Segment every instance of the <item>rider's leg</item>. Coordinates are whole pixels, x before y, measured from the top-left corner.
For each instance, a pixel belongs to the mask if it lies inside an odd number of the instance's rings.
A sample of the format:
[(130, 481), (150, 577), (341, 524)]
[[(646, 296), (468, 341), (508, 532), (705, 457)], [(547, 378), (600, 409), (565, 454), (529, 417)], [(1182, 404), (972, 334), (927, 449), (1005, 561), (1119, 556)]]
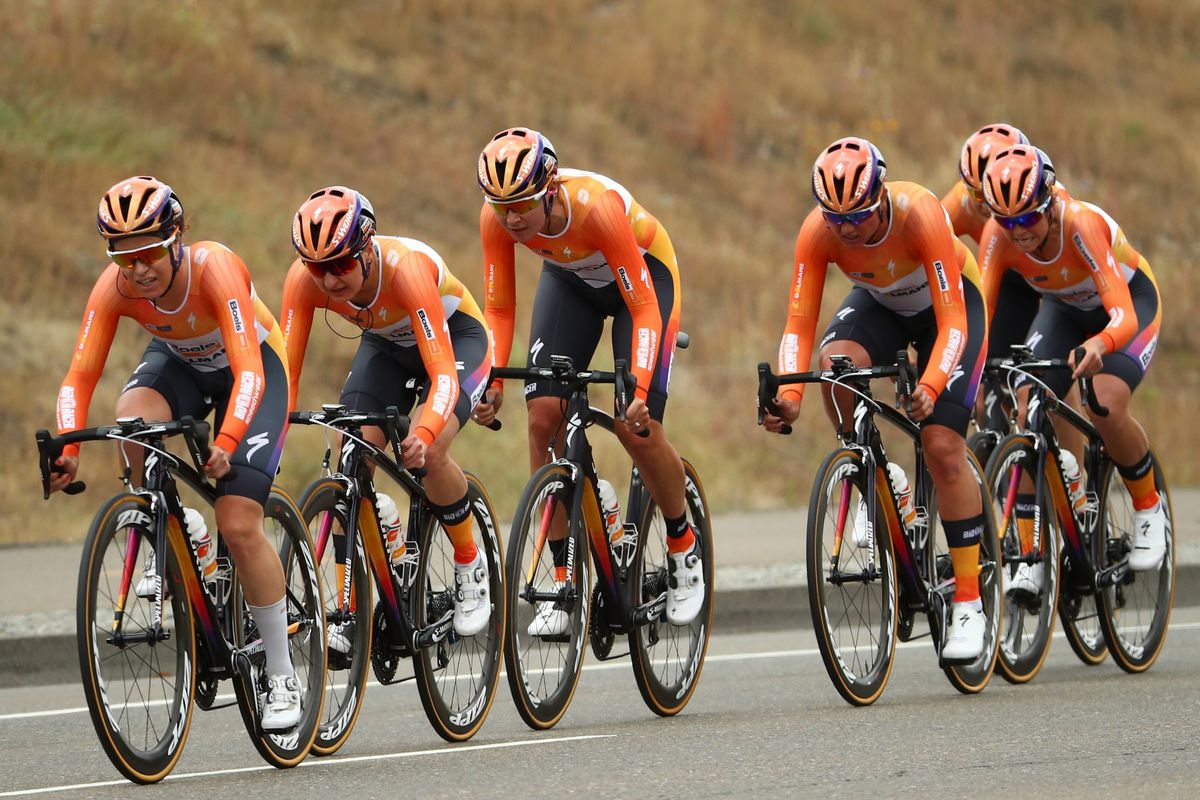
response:
[[(684, 486), (684, 469), (681, 457), (668, 440), (663, 425), (657, 420), (652, 418), (648, 425), (649, 437), (639, 437), (618, 423), (615, 427), (616, 434), (636, 465), (644, 483), (668, 522), (686, 517)], [(668, 530), (668, 545), (672, 552), (689, 550), (693, 540), (685, 524), (682, 531)]]
[(1157, 492), (1148, 439), (1143, 428), (1131, 415), (1129, 409), (1132, 391), (1125, 381), (1113, 375), (1101, 374), (1094, 377), (1094, 386), (1098, 402), (1109, 411), (1108, 416), (1102, 417), (1087, 409), (1128, 489), (1136, 511), (1154, 508), (1159, 499)]
[[(424, 482), (427, 498), (435, 513), (441, 520), (454, 549), (456, 564), (468, 564), (474, 562), (478, 553), (474, 537), (465, 476), (461, 468), (449, 455), (450, 446), (460, 428), (457, 418), (452, 416), (426, 453), (425, 468), (427, 472)], [(413, 414), (414, 419), (420, 417), (421, 406)]]
[(955, 602), (978, 600), (979, 544), (983, 528), (983, 510), (979, 488), (974, 473), (968, 466), (965, 440), (960, 433), (942, 425), (932, 424), (922, 428), (921, 439), (928, 469), (938, 493), (939, 514), (942, 520), (956, 579)]

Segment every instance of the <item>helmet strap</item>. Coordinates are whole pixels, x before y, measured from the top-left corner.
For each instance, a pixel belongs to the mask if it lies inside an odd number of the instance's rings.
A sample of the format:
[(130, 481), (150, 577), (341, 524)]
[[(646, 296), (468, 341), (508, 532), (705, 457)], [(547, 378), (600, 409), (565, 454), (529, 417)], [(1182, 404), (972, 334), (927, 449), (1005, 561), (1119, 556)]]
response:
[[(168, 250), (168, 255), (172, 270), (171, 277), (165, 290), (153, 302), (157, 307), (157, 300), (161, 299), (167, 295), (171, 290), (177, 278), (183, 259), (183, 244), (181, 238), (177, 238), (175, 242)], [(176, 234), (181, 233), (177, 229)]]

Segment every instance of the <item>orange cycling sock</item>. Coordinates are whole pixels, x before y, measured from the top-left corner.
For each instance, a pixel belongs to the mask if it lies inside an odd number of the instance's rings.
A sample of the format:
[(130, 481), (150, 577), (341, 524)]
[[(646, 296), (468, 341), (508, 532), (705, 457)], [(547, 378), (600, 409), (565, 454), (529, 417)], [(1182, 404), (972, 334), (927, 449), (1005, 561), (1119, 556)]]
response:
[(983, 531), (984, 517), (981, 513), (970, 518), (959, 520), (943, 520), (943, 528), (945, 532), (956, 582), (956, 587), (953, 599), (955, 603), (980, 600), (978, 576), (980, 572), (979, 558), (980, 550), (979, 542)]
[(1022, 554), (1027, 554), (1033, 551), (1034, 520), (1035, 514), (1035, 496), (1031, 494), (1018, 494), (1015, 499), (1015, 505), (1013, 511), (1013, 515), (1015, 519), (1020, 540)]
[(695, 540), (695, 535), (684, 514), (677, 518), (665, 518), (667, 533), (667, 549), (669, 554), (685, 553), (693, 547)]
[(1135, 464), (1130, 466), (1117, 465), (1117, 469), (1124, 481), (1130, 493), (1134, 508), (1138, 510), (1145, 510), (1153, 508), (1159, 501), (1159, 497), (1155, 484), (1155, 473), (1150, 452), (1148, 450), (1144, 457)]
[(470, 564), (476, 559), (478, 552), (474, 539), (473, 527), (468, 496), (465, 492), (459, 501), (444, 506), (430, 502), (429, 504), (433, 512), (441, 521), (453, 546), (456, 564)]

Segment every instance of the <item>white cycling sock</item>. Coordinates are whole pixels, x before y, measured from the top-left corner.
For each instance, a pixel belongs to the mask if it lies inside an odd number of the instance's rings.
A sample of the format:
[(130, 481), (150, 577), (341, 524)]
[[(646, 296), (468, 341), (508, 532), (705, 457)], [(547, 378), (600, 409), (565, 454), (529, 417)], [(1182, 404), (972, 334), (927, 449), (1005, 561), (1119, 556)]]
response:
[(266, 658), (267, 675), (293, 675), (294, 671), (290, 658), (287, 628), (286, 598), (282, 597), (276, 603), (261, 607), (247, 604), (250, 611), (258, 627), (264, 646)]

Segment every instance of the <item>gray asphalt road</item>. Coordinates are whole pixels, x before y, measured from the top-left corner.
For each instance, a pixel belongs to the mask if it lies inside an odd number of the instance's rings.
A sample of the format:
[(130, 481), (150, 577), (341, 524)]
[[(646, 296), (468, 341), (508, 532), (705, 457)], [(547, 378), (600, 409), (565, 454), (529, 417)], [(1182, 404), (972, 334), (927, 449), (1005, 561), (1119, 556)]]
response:
[(282, 773), (264, 766), (250, 747), (234, 708), (196, 715), (184, 755), (171, 778), (155, 789), (141, 791), (119, 779), (98, 746), (77, 684), (0, 690), (0, 797), (39, 793), (77, 797), (215, 797), (362, 798), (385, 797), (691, 797), (928, 796), (930, 792), (978, 797), (1027, 796), (1196, 797), (1200, 792), (1200, 741), (1195, 733), (1200, 699), (1200, 609), (1178, 610), (1164, 653), (1148, 675), (1127, 676), (1110, 663), (1087, 669), (1059, 637), (1041, 674), (1027, 687), (1011, 687), (997, 678), (980, 696), (959, 696), (936, 667), (928, 644), (902, 645), (887, 693), (874, 707), (853, 710), (835, 695), (808, 630), (715, 637), (699, 690), (684, 715), (664, 721), (645, 710), (625, 660), (588, 667), (567, 717), (554, 731), (534, 734), (522, 725), (503, 689), (480, 736), (466, 745), (446, 746), (431, 732), (412, 685), (370, 688), (355, 734), (339, 754)]

